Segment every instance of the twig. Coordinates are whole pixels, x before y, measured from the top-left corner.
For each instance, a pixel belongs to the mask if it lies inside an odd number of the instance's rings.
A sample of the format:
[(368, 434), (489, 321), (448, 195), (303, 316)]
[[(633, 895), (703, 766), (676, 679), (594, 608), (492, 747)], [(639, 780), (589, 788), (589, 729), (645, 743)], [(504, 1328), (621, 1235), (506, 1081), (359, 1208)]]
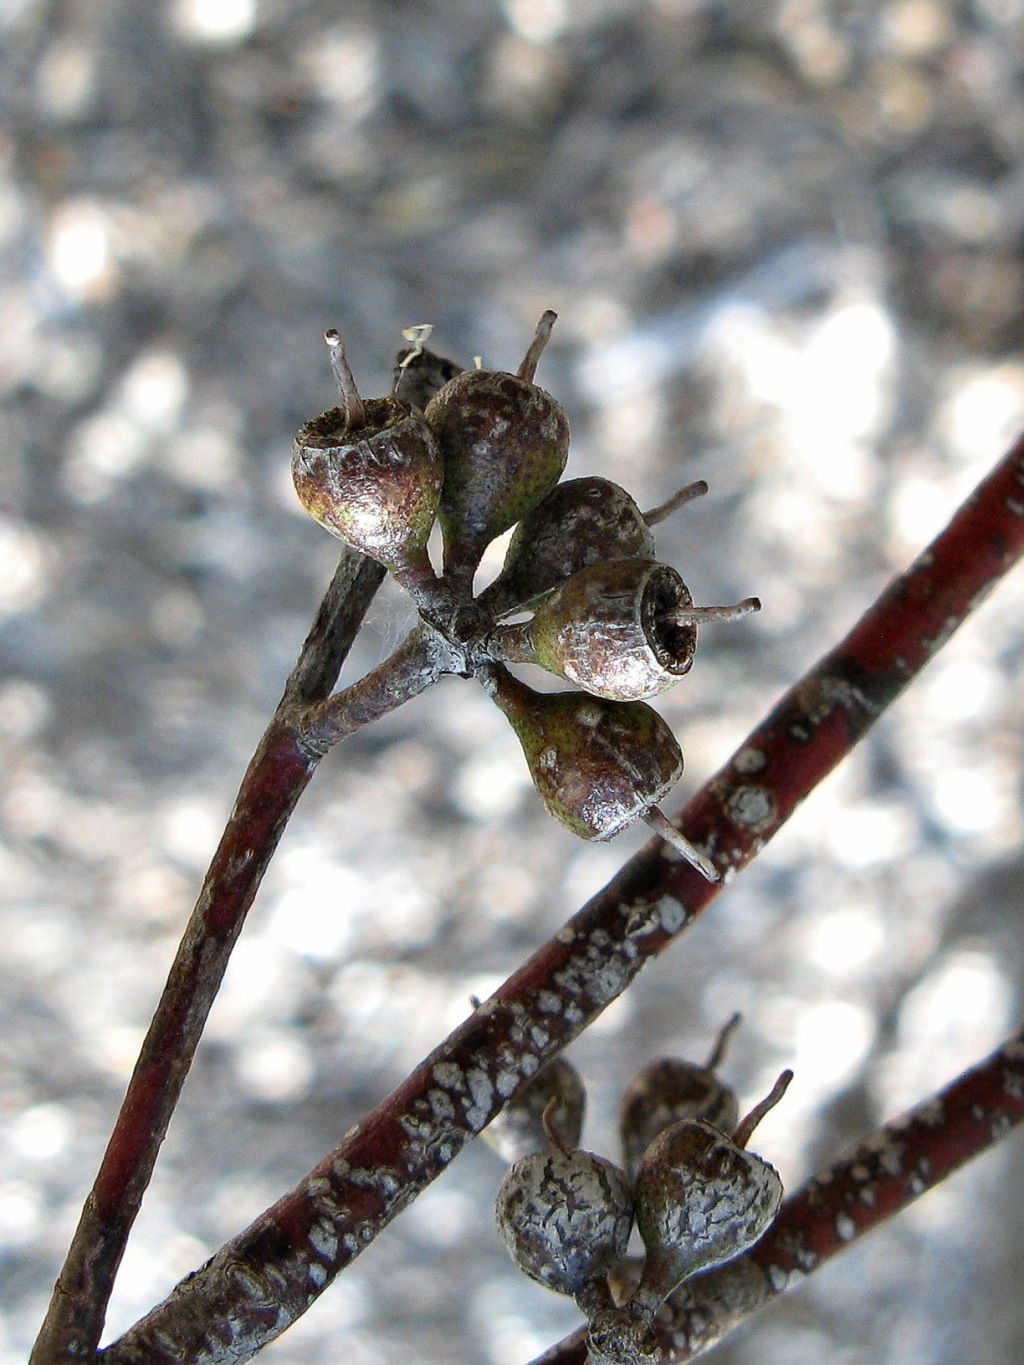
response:
[[(106, 1365), (181, 1365), (246, 1360), (300, 1316), (326, 1286), (446, 1166), (527, 1078), (564, 1047), (631, 982), (641, 968), (698, 915), (720, 890), (658, 841), (638, 855), (374, 1110), (306, 1178), (176, 1288), (171, 1296), (102, 1353)], [(848, 636), (792, 689), (721, 771), (688, 803), (681, 822), (686, 834), (730, 876), (757, 853), (797, 805), (840, 760), (1024, 550), (1024, 444), (1022, 440), (993, 470), (924, 554), (887, 589)]]
[(46, 1317), (30, 1359), (30, 1365), (46, 1365), (92, 1359), (98, 1345), (116, 1272), (211, 1006), (242, 924), (297, 800), (314, 772), (319, 756), (303, 744), (294, 718), (307, 706), (328, 696), (384, 572), (377, 564), (346, 548), (276, 711), (243, 777), (229, 821), (208, 871), (139, 1056), (93, 1188), (86, 1201)]
[[(666, 1365), (701, 1356), (750, 1315), (797, 1285), (832, 1257), (929, 1190), (1024, 1121), (1024, 1029), (985, 1060), (966, 1072), (936, 1096), (919, 1104), (853, 1146), (784, 1201), (776, 1220), (757, 1246), (730, 1263), (687, 1282), (669, 1298), (655, 1327)], [(583, 1365), (586, 1357), (585, 1329), (580, 1329), (544, 1353), (533, 1365)]]

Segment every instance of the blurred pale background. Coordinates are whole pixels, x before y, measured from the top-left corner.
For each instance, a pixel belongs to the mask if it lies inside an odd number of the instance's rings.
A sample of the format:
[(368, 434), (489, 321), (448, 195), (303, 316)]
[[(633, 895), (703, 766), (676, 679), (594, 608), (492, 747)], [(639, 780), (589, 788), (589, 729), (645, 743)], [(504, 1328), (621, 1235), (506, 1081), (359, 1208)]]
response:
[[(701, 476), (713, 492), (662, 529), (659, 544), (702, 602), (762, 596), (761, 617), (704, 631), (694, 672), (661, 702), (688, 755), (677, 805), (920, 548), (1024, 424), (1024, 4), (1019, 0), (829, 4), (824, 0), (451, 0), (447, 3), (7, 0), (0, 7), (0, 382), (5, 410), (0, 495), (0, 731), (4, 743), (0, 896), (0, 1365), (24, 1361), (207, 856), (335, 560), (330, 539), (300, 515), (286, 471), (292, 431), (334, 400), (321, 333), (342, 328), (364, 393), (383, 391), (403, 325), (434, 322), (436, 348), (465, 362), (516, 363), (543, 307), (561, 314), (539, 376), (566, 404), (575, 436), (569, 471), (618, 478), (647, 506)], [(588, 848), (549, 822), (534, 797), (513, 736), (479, 690), (453, 679), (330, 756), (303, 802), (244, 933), (123, 1267), (108, 1324), (115, 1335), (304, 1171), (637, 847), (640, 834)], [(699, 1059), (734, 1008), (747, 1015), (725, 1072), (749, 1101), (787, 1064), (798, 1079), (758, 1139), (789, 1183), (995, 1046), (1021, 1015), (1021, 736), (1024, 587), (1011, 578), (742, 880), (572, 1050), (591, 1090), (586, 1144), (613, 1157), (616, 1097), (639, 1065), (664, 1051)], [(719, 1349), (729, 1365), (961, 1365), (1024, 1359), (1019, 1273), (1024, 1219), (1018, 1138), (930, 1196)], [(575, 1325), (575, 1310), (514, 1272), (491, 1226), (498, 1160), (476, 1143), (265, 1356), (278, 1365), (519, 1365)], [(400, 593), (382, 592), (345, 675), (355, 677), (398, 641), (410, 617)]]

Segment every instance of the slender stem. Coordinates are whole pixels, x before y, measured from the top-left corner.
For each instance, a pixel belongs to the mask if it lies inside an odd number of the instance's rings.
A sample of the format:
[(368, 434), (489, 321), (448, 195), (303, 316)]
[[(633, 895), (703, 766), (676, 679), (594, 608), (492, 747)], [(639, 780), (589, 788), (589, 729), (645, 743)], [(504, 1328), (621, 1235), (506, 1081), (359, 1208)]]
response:
[(489, 657), (496, 662), (509, 663), (536, 663), (536, 653), (531, 636), (532, 620), (502, 625), (495, 628), (486, 639), (485, 646)]
[(341, 553), (338, 566), (317, 612), (296, 664), (286, 683), (281, 705), (315, 703), (329, 696), (373, 598), (386, 575), (385, 566), (346, 546)]
[(292, 810), (314, 772), (319, 756), (303, 744), (293, 716), (331, 690), (355, 633), (382, 578), (383, 569), (356, 552), (345, 549), (276, 712), (244, 776), (228, 823), (207, 873), (144, 1042), (91, 1193), (87, 1199), (32, 1355), (31, 1365), (88, 1360), (94, 1357), (117, 1269), (229, 956)]
[(325, 340), (329, 348), (331, 368), (336, 380), (346, 418), (346, 431), (350, 434), (356, 433), (365, 427), (365, 412), (352, 372), (348, 364), (342, 339), (339, 333), (333, 328), (325, 332)]
[(743, 1020), (741, 1012), (735, 1012), (723, 1026), (716, 1040), (705, 1066), (706, 1071), (714, 1072), (723, 1062), (733, 1035)]
[(766, 1115), (779, 1103), (793, 1079), (793, 1070), (785, 1069), (779, 1076), (768, 1095), (758, 1102), (754, 1107), (737, 1125), (731, 1138), (738, 1147), (745, 1148), (757, 1127)]
[(761, 610), (761, 601), (755, 597), (749, 597), (734, 605), (728, 606), (696, 607), (684, 607), (674, 608), (658, 615), (662, 622), (680, 625), (698, 624), (714, 621), (734, 621)]
[(359, 728), (376, 720), (426, 690), (445, 674), (458, 671), (458, 661), (437, 631), (424, 623), (414, 628), (393, 653), (373, 670), (348, 688), (327, 698), (305, 713), (302, 729), (303, 742), (311, 751), (321, 754)]
[(517, 373), (519, 378), (529, 382), (533, 381), (539, 360), (550, 339), (551, 334), (557, 315), (553, 310), (546, 310), (538, 322), (534, 336), (520, 365)]
[(708, 491), (708, 484), (703, 480), (699, 480), (685, 486), (680, 489), (666, 501), (643, 514), (643, 519), (649, 527), (664, 520), (682, 506), (699, 497), (706, 495)]
[(709, 858), (672, 824), (658, 806), (653, 806), (641, 817), (659, 837), (663, 839), (710, 882), (715, 883), (721, 880), (721, 874)]
[[(103, 1354), (104, 1365), (240, 1365), (303, 1313), (322, 1291), (457, 1155), (525, 1081), (573, 1040), (665, 946), (692, 924), (720, 890), (683, 861), (664, 858), (660, 842), (646, 848), (521, 967), (291, 1191), (230, 1241)], [(813, 788), (834, 768), (1024, 551), (1024, 439), (991, 472), (909, 570), (895, 579), (849, 635), (802, 678), (683, 811), (682, 823), (691, 837), (715, 851), (719, 868), (731, 875), (754, 857)]]

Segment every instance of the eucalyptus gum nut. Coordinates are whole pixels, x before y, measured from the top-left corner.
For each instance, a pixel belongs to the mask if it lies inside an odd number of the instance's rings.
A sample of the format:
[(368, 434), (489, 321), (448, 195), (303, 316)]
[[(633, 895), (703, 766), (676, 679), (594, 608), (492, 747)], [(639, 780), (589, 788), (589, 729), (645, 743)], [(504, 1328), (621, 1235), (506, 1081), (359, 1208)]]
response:
[(655, 559), (654, 536), (634, 499), (620, 486), (596, 475), (560, 482), (520, 522), (511, 538), (501, 573), (482, 595), (480, 600), (498, 615), (549, 591), (578, 570), (600, 561), (624, 558)]
[(391, 568), (400, 569), (408, 564), (421, 565), (425, 559), (425, 547), (437, 513), (442, 479), (441, 459), (434, 437), (423, 415), (402, 401), (390, 397), (362, 401), (363, 424), (351, 432), (344, 408), (334, 408), (305, 424), (295, 436), (291, 468), (297, 492), (306, 511), (327, 530), (350, 545)]
[(635, 1181), (636, 1221), (647, 1251), (643, 1274), (633, 1302), (653, 1308), (689, 1276), (731, 1260), (759, 1240), (775, 1218), (782, 1196), (782, 1183), (773, 1166), (740, 1146), (711, 1124), (700, 1120), (684, 1120), (661, 1133), (643, 1155)]
[(684, 769), (681, 750), (666, 722), (647, 704), (613, 702), (576, 692), (540, 695), (504, 672), (492, 693), (518, 735), (536, 788), (549, 813), (581, 838), (600, 841), (610, 839), (657, 804), (673, 787)]
[(672, 1058), (663, 1058), (648, 1065), (630, 1083), (623, 1095), (620, 1108), (620, 1133), (626, 1170), (635, 1177), (642, 1156), (654, 1139), (671, 1126), (685, 1119), (699, 1119), (724, 1132), (732, 1132), (738, 1120), (738, 1104), (733, 1091), (708, 1068)]
[(696, 626), (677, 624), (667, 616), (673, 609), (693, 606), (691, 595), (678, 573), (668, 566), (639, 559), (623, 559), (589, 565), (571, 576), (538, 605), (533, 619), (520, 629), (529, 636), (538, 664), (596, 696), (623, 701), (637, 701), (663, 693), (690, 670), (696, 645)]
[(626, 1253), (633, 1221), (633, 1203), (629, 1183), (621, 1170), (604, 1159), (587, 1152), (554, 1150), (522, 1158), (507, 1172), (501, 1184), (496, 1203), (496, 1223), (514, 1261), (531, 1278), (556, 1292), (574, 1296), (608, 1273)]
[(541, 387), (508, 372), (473, 370), (455, 376), (429, 401), (425, 413), (440, 447), (444, 470), (439, 516), (444, 537), (446, 568), (475, 569), (488, 543), (522, 518), (557, 483), (568, 457), (569, 425), (561, 405)]
[[(546, 1123), (558, 1142), (566, 1149), (574, 1148), (579, 1143), (586, 1104), (585, 1088), (579, 1074), (568, 1060), (560, 1056), (543, 1066), (515, 1095), (481, 1135), (491, 1148), (507, 1162), (512, 1163), (526, 1156), (546, 1151), (549, 1145)], [(549, 1111), (552, 1100), (557, 1101)]]

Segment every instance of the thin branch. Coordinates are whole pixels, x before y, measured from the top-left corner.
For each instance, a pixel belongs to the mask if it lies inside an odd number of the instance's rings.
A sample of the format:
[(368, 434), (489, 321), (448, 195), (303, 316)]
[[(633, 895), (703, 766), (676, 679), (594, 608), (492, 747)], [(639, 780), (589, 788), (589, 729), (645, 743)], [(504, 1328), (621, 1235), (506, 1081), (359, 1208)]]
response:
[(423, 692), (447, 673), (456, 672), (461, 655), (455, 654), (437, 630), (422, 621), (380, 665), (348, 688), (307, 709), (301, 722), (304, 745), (322, 754), (359, 728), (376, 720)]
[(83, 1210), (29, 1364), (46, 1365), (94, 1359), (116, 1272), (209, 1012), (246, 915), (297, 800), (313, 774), (320, 757), (303, 744), (293, 719), (307, 705), (329, 695), (355, 634), (385, 571), (358, 553), (345, 549), (280, 703), (244, 775), (228, 823), (208, 871), (147, 1034), (98, 1173)]
[[(330, 1281), (443, 1169), (516, 1091), (627, 987), (642, 967), (695, 919), (720, 890), (658, 840), (637, 856), (351, 1132), (306, 1178), (177, 1287), (168, 1298), (102, 1353), (105, 1365), (184, 1365), (247, 1360), (303, 1313)], [(789, 692), (728, 763), (688, 804), (680, 821), (686, 834), (730, 877), (759, 851), (799, 803), (848, 751), (1024, 551), (1024, 439), (993, 470), (924, 554), (884, 592), (851, 633)]]
[[(754, 1248), (730, 1263), (687, 1282), (669, 1298), (655, 1326), (665, 1365), (699, 1357), (753, 1313), (796, 1285), (840, 1251), (907, 1206), (1024, 1121), (1024, 1029), (978, 1065), (969, 1070), (934, 1097), (907, 1111), (852, 1147), (785, 1200), (772, 1227)], [(533, 1365), (585, 1365), (586, 1329), (582, 1328), (540, 1356)]]
[(286, 682), (283, 699), (305, 704), (319, 702), (330, 695), (372, 600), (386, 575), (383, 565), (345, 546), (341, 553), (336, 571), (319, 607), (294, 669)]

